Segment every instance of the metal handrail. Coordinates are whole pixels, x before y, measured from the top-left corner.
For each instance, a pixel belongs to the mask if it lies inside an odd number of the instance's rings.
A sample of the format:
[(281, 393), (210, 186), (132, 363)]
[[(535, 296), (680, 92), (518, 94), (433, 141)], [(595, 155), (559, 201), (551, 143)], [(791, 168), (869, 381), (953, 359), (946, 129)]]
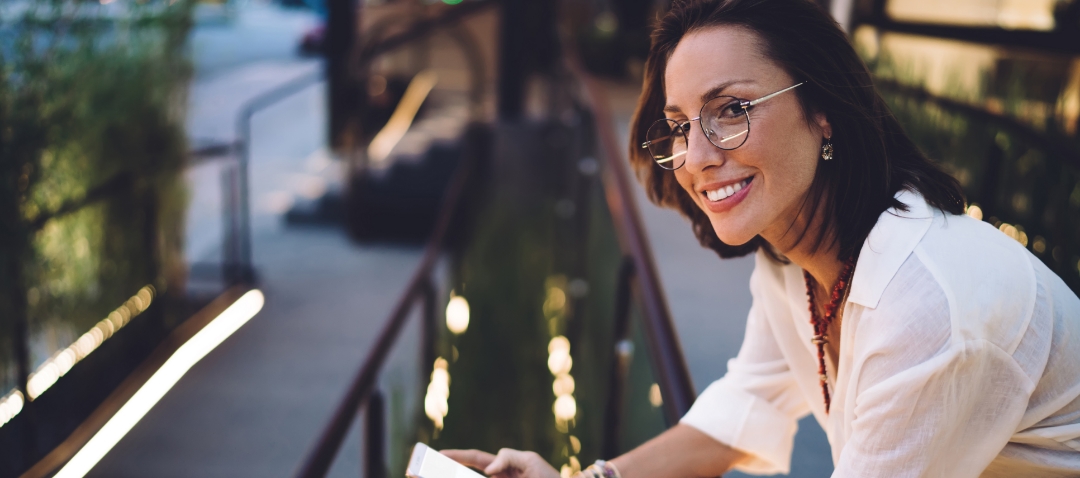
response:
[[(431, 276), (444, 244), (449, 227), (468, 180), (474, 160), (473, 155), (467, 154), (458, 165), (444, 195), (444, 199), (431, 236), (426, 244), (421, 261), (397, 302), (378, 338), (327, 425), (295, 474), (299, 477), (321, 477), (326, 475), (359, 409), (366, 401), (375, 400), (376, 404), (368, 403), (371, 412), (379, 413), (381, 399), (375, 387), (378, 375), (399, 335), (415, 302), (420, 299), (424, 304), (425, 325), (424, 330), (424, 346), (433, 349), (434, 289)], [(456, 7), (438, 16), (418, 21), (402, 33), (390, 36), (362, 49), (358, 57), (352, 63), (356, 69), (366, 68), (373, 58), (432, 34), (435, 29), (455, 24), (466, 17), (496, 4), (497, 0), (483, 0)], [(466, 55), (478, 85), (482, 85), (482, 68), (477, 68), (477, 58), (466, 50)], [(465, 50), (476, 47), (474, 43), (459, 35), (456, 39)], [(467, 130), (465, 140), (468, 144), (474, 141), (475, 133)], [(378, 468), (378, 459), (364, 465), (369, 469)], [(427, 360), (423, 366), (428, 367), (434, 362)]]
[(607, 100), (600, 85), (574, 61), (568, 61), (568, 67), (584, 86), (585, 98), (593, 114), (594, 125), (598, 134), (599, 144), (606, 167), (603, 177), (606, 201), (612, 215), (622, 249), (632, 262), (632, 273), (635, 278), (637, 297), (643, 307), (644, 331), (651, 352), (649, 356), (663, 399), (664, 416), (668, 424), (674, 424), (688, 411), (697, 395), (673, 323), (656, 267), (652, 252), (628, 177), (630, 173), (612, 125), (613, 120)]
[(249, 184), (250, 164), (251, 121), (254, 114), (287, 98), (323, 80), (323, 72), (319, 70), (293, 79), (275, 88), (260, 94), (249, 100), (241, 107), (237, 120), (236, 133), (238, 137), (234, 147), (238, 154), (237, 205), (234, 209), (238, 216), (238, 233), (234, 244), (226, 244), (226, 251), (233, 250), (237, 257), (225, 259), (226, 264), (232, 262), (236, 270), (236, 275), (233, 279), (243, 282), (255, 282), (253, 266), (250, 209), (250, 191)]
[(433, 232), (425, 247), (422, 259), (397, 302), (371, 350), (365, 359), (361, 368), (349, 387), (344, 398), (339, 404), (316, 444), (309, 452), (295, 476), (309, 478), (325, 476), (351, 425), (360, 407), (371, 395), (374, 390), (378, 375), (401, 331), (416, 300), (431, 296), (425, 292), (431, 290), (431, 275), (442, 250), (445, 238), (458, 203), (464, 191), (473, 162), (472, 155), (464, 155), (446, 191), (440, 212)]

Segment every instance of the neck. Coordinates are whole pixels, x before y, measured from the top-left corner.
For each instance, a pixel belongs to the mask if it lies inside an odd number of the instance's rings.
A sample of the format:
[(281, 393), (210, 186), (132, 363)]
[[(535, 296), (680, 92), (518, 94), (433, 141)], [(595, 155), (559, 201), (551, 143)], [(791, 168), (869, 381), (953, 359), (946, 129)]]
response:
[(793, 262), (811, 274), (817, 283), (819, 291), (827, 294), (839, 280), (844, 264), (838, 257), (838, 247), (822, 248), (815, 252), (807, 250), (801, 245), (782, 253)]
[(822, 201), (811, 222), (806, 211), (802, 212), (791, 222), (780, 231), (764, 231), (761, 236), (787, 258), (811, 274), (820, 288), (827, 292), (834, 286), (839, 279), (844, 263), (839, 256), (839, 246), (834, 228), (829, 227), (824, 236), (820, 247), (815, 248), (816, 240), (825, 224), (824, 219), (825, 214), (824, 205), (827, 201)]

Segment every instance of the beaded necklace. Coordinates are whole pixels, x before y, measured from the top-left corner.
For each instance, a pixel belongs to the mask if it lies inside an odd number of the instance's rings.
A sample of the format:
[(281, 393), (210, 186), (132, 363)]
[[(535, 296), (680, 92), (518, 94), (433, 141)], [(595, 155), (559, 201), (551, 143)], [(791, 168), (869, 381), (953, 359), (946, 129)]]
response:
[(829, 413), (831, 399), (828, 387), (825, 360), (825, 346), (828, 342), (827, 329), (834, 319), (840, 305), (845, 296), (857, 258), (853, 257), (844, 262), (839, 278), (832, 291), (830, 302), (825, 305), (824, 317), (819, 316), (814, 299), (814, 286), (817, 282), (810, 273), (804, 270), (804, 277), (807, 289), (811, 319), (811, 323), (814, 329), (814, 335), (810, 341), (817, 346), (819, 369), (819, 374), (825, 406), (825, 412)]

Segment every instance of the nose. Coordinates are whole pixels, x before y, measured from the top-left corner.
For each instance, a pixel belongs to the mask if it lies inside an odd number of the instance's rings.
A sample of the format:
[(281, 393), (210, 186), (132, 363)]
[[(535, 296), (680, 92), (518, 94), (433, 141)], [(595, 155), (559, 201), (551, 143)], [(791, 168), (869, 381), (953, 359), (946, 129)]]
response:
[(698, 124), (691, 128), (688, 136), (684, 167), (688, 172), (695, 173), (700, 172), (712, 167), (720, 167), (725, 161), (725, 151), (717, 147), (710, 142), (704, 133), (701, 127), (700, 119), (696, 118), (690, 121)]

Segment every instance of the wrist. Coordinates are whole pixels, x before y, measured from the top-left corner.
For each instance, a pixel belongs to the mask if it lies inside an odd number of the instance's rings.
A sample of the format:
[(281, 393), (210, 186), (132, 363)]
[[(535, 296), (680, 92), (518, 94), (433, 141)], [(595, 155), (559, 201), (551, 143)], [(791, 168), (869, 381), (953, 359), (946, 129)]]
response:
[(575, 475), (574, 478), (622, 478), (618, 468), (611, 462), (601, 460), (597, 460), (596, 462)]

